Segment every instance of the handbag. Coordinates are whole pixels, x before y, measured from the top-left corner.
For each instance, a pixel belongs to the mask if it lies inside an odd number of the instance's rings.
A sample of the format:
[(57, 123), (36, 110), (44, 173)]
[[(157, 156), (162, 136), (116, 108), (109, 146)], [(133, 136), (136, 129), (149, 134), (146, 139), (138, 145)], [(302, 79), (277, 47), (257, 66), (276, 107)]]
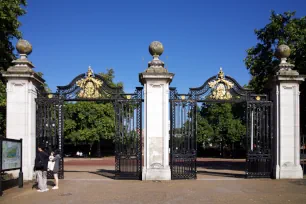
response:
[(48, 169), (49, 171), (53, 171), (55, 163), (56, 162), (50, 161), (48, 163)]

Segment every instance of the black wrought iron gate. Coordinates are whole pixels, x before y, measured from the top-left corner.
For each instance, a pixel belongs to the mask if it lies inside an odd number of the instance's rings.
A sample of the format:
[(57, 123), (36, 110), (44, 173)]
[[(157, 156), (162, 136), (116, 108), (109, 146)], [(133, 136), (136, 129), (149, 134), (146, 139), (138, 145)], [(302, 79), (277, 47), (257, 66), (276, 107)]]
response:
[[(63, 160), (64, 156), (64, 107), (66, 103), (75, 103), (87, 101), (101, 103), (112, 103), (115, 113), (114, 139), (115, 147), (115, 178), (120, 179), (141, 179), (142, 169), (142, 87), (137, 87), (134, 93), (128, 94), (124, 93), (121, 87), (112, 87), (99, 75), (94, 75), (90, 67), (86, 74), (82, 74), (73, 79), (70, 84), (63, 86), (58, 86), (57, 92), (53, 94), (44, 92), (40, 93), (36, 101), (37, 108), (36, 121), (36, 129), (37, 145), (43, 147), (49, 152), (56, 149), (60, 150), (61, 156), (59, 178), (64, 178), (64, 164)], [(50, 171), (49, 176), (51, 179), (53, 176)]]
[(115, 119), (116, 127), (115, 143), (116, 177), (118, 179), (141, 179), (142, 173), (142, 134), (141, 120), (142, 116), (142, 100), (140, 100), (135, 98), (130, 100), (117, 100), (114, 102), (116, 115)]
[(272, 175), (272, 166), (273, 162), (272, 153), (273, 127), (272, 102), (268, 101), (248, 101), (247, 104), (247, 147), (246, 170), (246, 178), (270, 178)]
[(170, 120), (170, 141), (171, 155), (170, 159), (171, 165), (171, 175), (172, 179), (196, 179), (196, 158), (197, 154), (196, 129), (196, 102), (192, 101), (184, 100), (170, 100), (170, 113), (171, 111)]
[[(63, 133), (63, 118), (64, 104), (64, 100), (58, 96), (51, 98), (52, 94), (48, 95), (39, 96), (36, 100), (36, 111), (37, 109), (36, 118), (36, 142), (37, 146), (44, 148), (48, 153), (55, 149), (59, 150), (62, 156), (60, 161), (59, 174), (59, 178), (62, 179), (64, 178), (64, 174), (63, 149), (64, 138)], [(52, 172), (48, 172), (48, 177), (53, 178)]]
[(224, 75), (221, 68), (219, 74), (210, 78), (201, 86), (196, 88), (190, 88), (188, 94), (179, 94), (175, 88), (170, 88), (170, 143), (171, 169), (172, 179), (195, 179), (197, 176), (196, 158), (197, 154), (197, 109), (199, 108), (196, 103), (241, 103), (246, 104), (245, 117), (247, 130), (246, 135), (246, 164), (245, 172), (246, 178), (270, 178), (272, 175), (273, 156), (272, 151), (273, 127), (272, 102), (267, 100), (267, 95), (253, 93), (251, 90), (242, 88), (233, 78)]

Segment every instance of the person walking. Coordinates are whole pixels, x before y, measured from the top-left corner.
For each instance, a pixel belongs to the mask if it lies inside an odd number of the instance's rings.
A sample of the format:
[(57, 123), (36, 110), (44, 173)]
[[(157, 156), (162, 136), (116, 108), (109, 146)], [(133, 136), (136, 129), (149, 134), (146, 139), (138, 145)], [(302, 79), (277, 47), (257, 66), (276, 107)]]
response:
[(40, 147), (38, 147), (35, 160), (34, 170), (36, 174), (37, 178), (38, 186), (39, 189), (36, 191), (41, 192), (45, 192), (49, 190), (47, 187), (47, 175), (48, 161), (48, 157), (49, 157), (47, 153), (43, 151), (44, 150)]
[(60, 156), (60, 152), (61, 151), (58, 150), (54, 151), (53, 156), (54, 154), (54, 158), (52, 160), (54, 163), (53, 172), (55, 181), (55, 185), (52, 189), (54, 190), (59, 189), (59, 181), (58, 177), (59, 165), (61, 157)]

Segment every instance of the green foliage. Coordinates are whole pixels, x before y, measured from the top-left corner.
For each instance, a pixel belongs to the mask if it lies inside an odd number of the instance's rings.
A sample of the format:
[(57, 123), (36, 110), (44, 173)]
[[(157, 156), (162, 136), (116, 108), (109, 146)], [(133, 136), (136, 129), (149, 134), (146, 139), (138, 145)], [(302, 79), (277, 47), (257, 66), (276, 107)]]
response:
[[(49, 87), (47, 83), (45, 82), (43, 85), (44, 88), (47, 93), (51, 93), (52, 91)], [(36, 72), (36, 73), (39, 77), (43, 78), (43, 73), (41, 72)]]
[(250, 72), (253, 77), (249, 84), (258, 92), (262, 92), (267, 81), (269, 76), (274, 75), (273, 69), (279, 64), (279, 60), (274, 56), (275, 50), (279, 44), (284, 44), (288, 45), (291, 49), (291, 55), (288, 60), (290, 62), (295, 64), (296, 68), (301, 74), (305, 74), (306, 72), (306, 17), (299, 18), (295, 18), (295, 12), (286, 12), (283, 14), (277, 14), (272, 10), (270, 18), (270, 22), (263, 28), (255, 31), (256, 36), (259, 41), (256, 45), (247, 50), (247, 56), (244, 60), (247, 68)]
[[(274, 55), (276, 47), (280, 44), (285, 44), (289, 46), (291, 50), (291, 54), (287, 61), (295, 65), (295, 69), (299, 71), (299, 73), (305, 75), (306, 73), (306, 17), (296, 18), (295, 16), (295, 12), (288, 11), (283, 14), (276, 14), (273, 10), (270, 17), (270, 21), (263, 29), (255, 30), (255, 34), (259, 42), (254, 46), (247, 50), (247, 56), (245, 59), (245, 63), (252, 76), (252, 80), (250, 82), (251, 87), (255, 89), (258, 92), (263, 92), (269, 77), (274, 74), (273, 69), (274, 68), (279, 65), (279, 61)], [(302, 123), (306, 118), (306, 83), (302, 83), (300, 86), (301, 93), (300, 98), (300, 111), (302, 134), (305, 134), (306, 130), (306, 124)]]
[(242, 123), (240, 118), (235, 118), (233, 113), (232, 104), (207, 104), (203, 103), (201, 111), (198, 117), (198, 121), (197, 125), (198, 131), (198, 142), (206, 142), (208, 139), (212, 142), (218, 143), (221, 142), (228, 144), (230, 144), (235, 142), (240, 141), (246, 132), (246, 127)]
[(84, 142), (91, 145), (95, 142), (100, 140), (100, 138), (109, 139), (113, 138), (114, 134), (114, 127), (115, 129), (114, 118), (115, 117), (113, 105), (109, 103), (104, 104), (93, 102), (78, 102), (76, 103), (69, 103), (65, 104), (65, 123), (64, 127), (65, 139), (68, 139), (75, 144), (80, 142)]
[(19, 39), (22, 36), (20, 31), (18, 30), (21, 24), (18, 19), (18, 17), (23, 15), (27, 12), (22, 8), (22, 6), (26, 6), (26, 0), (4, 0), (0, 1), (0, 66), (1, 70), (5, 70), (9, 67), (11, 63), (15, 58), (15, 56), (13, 52), (14, 48), (11, 41), (15, 38)]
[(99, 75), (103, 77), (103, 78), (107, 83), (113, 87), (123, 87), (123, 83), (122, 82), (114, 83), (113, 81), (115, 77), (114, 73), (115, 75), (115, 73), (113, 69), (111, 68), (109, 69), (108, 70), (107, 68), (106, 73), (99, 73)]
[[(99, 142), (101, 138), (102, 139), (114, 139), (115, 131), (115, 114), (113, 104), (109, 103), (93, 102), (78, 102), (74, 103), (66, 103), (65, 106), (65, 127), (64, 125), (65, 139), (70, 140), (73, 144), (86, 143), (92, 146), (95, 142)], [(99, 73), (108, 84), (113, 87), (122, 87), (123, 85), (121, 82), (117, 83), (113, 83), (114, 77), (114, 70), (108, 68), (106, 73)], [(106, 93), (102, 96), (105, 98), (109, 97)]]
[[(18, 19), (18, 17), (23, 15), (27, 12), (21, 7), (26, 6), (26, 0), (1, 0), (0, 3), (0, 71), (5, 71), (10, 66), (12, 61), (16, 58), (13, 52), (14, 48), (11, 41), (16, 38), (19, 39), (22, 37), (21, 32), (18, 30), (21, 24)], [(6, 105), (6, 86), (1, 75), (0, 80), (0, 136), (5, 135), (6, 123), (5, 119)]]
[(210, 140), (209, 139), (213, 137), (214, 133), (214, 131), (210, 124), (209, 124), (207, 120), (198, 113), (197, 114), (197, 142), (200, 143), (206, 142)]

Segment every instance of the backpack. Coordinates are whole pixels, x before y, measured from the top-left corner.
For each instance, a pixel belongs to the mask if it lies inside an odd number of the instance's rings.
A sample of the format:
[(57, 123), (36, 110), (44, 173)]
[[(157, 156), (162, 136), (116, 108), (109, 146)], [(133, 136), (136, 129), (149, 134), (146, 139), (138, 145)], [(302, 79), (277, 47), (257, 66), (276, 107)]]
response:
[(35, 161), (35, 169), (40, 170), (44, 169), (44, 163), (41, 157), (41, 155), (39, 152)]

